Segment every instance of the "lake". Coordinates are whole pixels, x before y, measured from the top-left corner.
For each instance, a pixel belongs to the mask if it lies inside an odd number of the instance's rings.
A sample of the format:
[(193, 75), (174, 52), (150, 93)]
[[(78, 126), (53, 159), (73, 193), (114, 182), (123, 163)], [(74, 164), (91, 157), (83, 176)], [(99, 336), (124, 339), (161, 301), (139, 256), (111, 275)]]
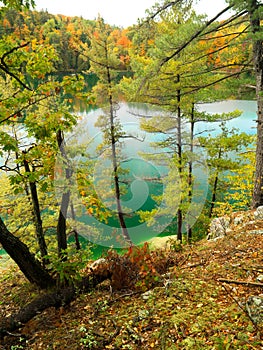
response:
[[(240, 132), (245, 132), (251, 135), (256, 134), (256, 126), (257, 112), (256, 114), (257, 107), (255, 101), (233, 100), (224, 101), (215, 103), (207, 104), (202, 104), (198, 106), (201, 111), (205, 111), (212, 114), (217, 113), (230, 112), (234, 110), (238, 110), (242, 111), (241, 116), (235, 119), (226, 122), (227, 127), (230, 128), (234, 127), (239, 129)], [(196, 131), (199, 132), (207, 128), (207, 123), (197, 123)], [(219, 123), (212, 123), (211, 130), (214, 126), (218, 127)], [(214, 133), (219, 132), (217, 128)]]

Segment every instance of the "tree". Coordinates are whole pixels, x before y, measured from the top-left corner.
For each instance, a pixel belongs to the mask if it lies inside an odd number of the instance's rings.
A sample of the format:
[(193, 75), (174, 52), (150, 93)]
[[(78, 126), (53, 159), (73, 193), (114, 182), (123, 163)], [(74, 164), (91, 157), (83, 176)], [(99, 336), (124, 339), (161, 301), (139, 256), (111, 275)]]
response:
[[(31, 282), (35, 283), (42, 288), (46, 288), (54, 283), (52, 279), (48, 273), (42, 268), (40, 264), (35, 258), (29, 251), (26, 245), (23, 244), (19, 239), (14, 236), (9, 232), (1, 219), (0, 220), (0, 242), (7, 252), (16, 262), (25, 275)], [(24, 5), (24, 1), (14, 1), (4, 0), (3, 4), (8, 7), (15, 7), (19, 9)], [(25, 5), (27, 8), (35, 2), (26, 0)], [(8, 70), (2, 69), (11, 76), (14, 75)], [(16, 80), (21, 82), (23, 86), (24, 85), (18, 77)], [(2, 61), (3, 63), (3, 56)]]
[[(215, 72), (218, 67), (212, 67), (209, 60), (210, 54), (201, 54), (209, 50), (209, 45), (206, 40), (193, 39), (189, 45), (174, 56), (172, 54), (176, 48), (180, 48), (188, 37), (195, 33), (203, 27), (203, 18), (192, 13), (190, 6), (181, 2), (181, 6), (173, 7), (167, 13), (163, 13), (158, 22), (151, 25), (155, 27), (154, 34), (148, 42), (148, 50), (142, 52), (136, 45), (145, 47), (144, 37), (148, 37), (148, 26), (142, 27), (131, 50), (131, 66), (134, 72), (134, 77), (124, 79), (122, 85), (127, 98), (146, 102), (159, 107), (164, 111), (161, 116), (150, 118), (145, 118), (142, 123), (143, 129), (149, 132), (158, 132), (163, 134), (162, 141), (154, 144), (155, 148), (163, 149), (163, 152), (170, 155), (169, 173), (167, 179), (167, 188), (166, 192), (168, 208), (177, 218), (177, 239), (182, 240), (183, 223), (187, 222), (187, 236), (190, 241), (192, 237), (191, 223), (194, 221), (189, 217), (194, 216), (191, 208), (194, 184), (196, 183), (193, 172), (194, 167), (200, 163), (200, 154), (196, 153), (198, 138), (195, 134), (195, 124), (201, 121), (213, 122), (231, 119), (241, 114), (237, 111), (226, 114), (219, 114), (211, 115), (199, 112), (197, 107), (198, 103), (209, 102), (217, 99), (220, 95), (219, 85), (212, 93), (208, 87), (221, 79), (230, 72), (219, 73)], [(232, 67), (227, 61), (219, 68)], [(172, 207), (172, 198), (181, 198), (179, 204), (175, 199)], [(181, 186), (180, 194), (175, 190)], [(169, 158), (163, 156), (162, 161)], [(179, 185), (176, 176), (180, 178)], [(175, 171), (174, 166), (177, 170), (177, 176)], [(150, 27), (150, 36), (152, 32)]]
[(253, 192), (253, 185), (255, 165), (255, 147), (252, 142), (252, 147), (250, 147), (244, 151), (237, 155), (237, 161), (239, 165), (235, 170), (225, 175), (226, 185), (228, 189), (226, 193), (224, 193), (223, 200), (216, 203), (217, 208), (216, 208), (215, 212), (218, 216), (222, 216), (226, 214), (230, 215), (229, 214), (234, 211), (242, 211), (251, 209), (251, 204)]
[[(256, 162), (255, 177), (252, 202), (252, 207), (255, 208), (263, 204), (263, 136), (263, 98), (262, 94), (263, 88), (263, 40), (261, 22), (261, 4), (256, 0), (249, 0), (245, 2), (245, 3), (249, 16), (251, 29), (251, 33), (253, 45), (252, 52), (256, 82), (257, 113), (258, 117), (257, 122), (257, 135), (256, 158)], [(235, 2), (238, 4), (241, 2), (237, 1)]]
[[(68, 100), (66, 96), (76, 90), (81, 85), (82, 90), (82, 80), (74, 76), (69, 78), (65, 77), (61, 82), (57, 81), (50, 75), (54, 70), (54, 62), (58, 59), (55, 51), (48, 43), (27, 40), (27, 32), (20, 32), (18, 38), (16, 33), (1, 38), (1, 50), (0, 48), (2, 74), (0, 80), (1, 88), (1, 127), (0, 140), (2, 148), (2, 160), (1, 169), (7, 173), (13, 187), (13, 196), (18, 195), (30, 205), (32, 211), (40, 250), (42, 258), (47, 254), (47, 245), (45, 241), (42, 216), (44, 211), (40, 199), (39, 193), (48, 191), (52, 185), (52, 173), (54, 169), (54, 162), (60, 143), (56, 136), (71, 127), (75, 122), (75, 118), (69, 111), (65, 104)], [(40, 288), (46, 287), (54, 282), (45, 269), (40, 272), (41, 264), (34, 257), (26, 245), (9, 232), (2, 221), (0, 236), (0, 242), (4, 248), (17, 263), (28, 279), (32, 282), (37, 283)], [(65, 237), (65, 227), (58, 222), (58, 236)], [(31, 218), (27, 217), (20, 227), (24, 231)], [(54, 203), (50, 207), (55, 208)], [(62, 249), (59, 243), (59, 251)]]
[[(239, 1), (241, 0), (228, 0), (229, 6), (224, 9), (214, 17), (208, 21), (178, 48), (174, 50), (172, 54), (168, 56), (163, 60), (163, 64), (167, 62), (177, 55), (189, 45), (190, 45), (193, 40), (199, 37), (209, 30), (213, 26), (212, 31), (214, 32), (221, 27), (226, 24), (230, 25), (234, 20), (248, 14), (250, 25), (250, 27), (248, 31), (253, 44), (251, 55), (253, 61), (256, 84), (257, 112), (258, 116), (257, 125), (257, 137), (256, 160), (255, 180), (254, 185), (252, 202), (251, 204), (253, 208), (263, 204), (263, 160), (263, 125), (262, 121), (263, 109), (262, 88), (263, 66), (262, 62), (263, 58), (262, 51), (262, 29), (261, 24), (262, 10), (262, 5), (259, 1), (255, 0)], [(216, 20), (223, 14), (232, 8), (236, 10), (236, 14), (221, 23), (216, 24)], [(180, 3), (183, 1), (180, 0), (175, 2), (167, 1), (164, 7), (159, 7), (149, 18), (154, 18), (162, 11), (175, 5), (175, 3)], [(220, 50), (224, 50), (223, 46)], [(222, 79), (227, 79), (228, 77)]]
[(120, 144), (123, 134), (121, 127), (116, 115), (118, 99), (117, 98), (117, 73), (122, 69), (123, 63), (117, 56), (114, 51), (114, 43), (113, 39), (110, 35), (112, 30), (104, 21), (102, 18), (98, 18), (96, 27), (90, 37), (90, 48), (88, 52), (88, 56), (91, 64), (90, 71), (94, 73), (98, 76), (99, 80), (95, 87), (92, 90), (96, 98), (97, 105), (103, 106), (106, 111), (97, 124), (101, 127), (104, 137), (104, 141), (100, 148), (100, 152), (103, 148), (106, 153), (108, 148), (110, 151), (110, 160), (112, 164), (112, 174), (113, 178), (114, 194), (116, 205), (116, 210), (123, 236), (127, 242), (131, 245), (133, 244), (129, 235), (125, 219), (125, 214), (121, 202), (120, 172), (120, 168), (118, 144)]
[(34, 0), (3, 0), (2, 2), (4, 6), (4, 8), (14, 8), (20, 10), (24, 9), (25, 8), (29, 9), (31, 7), (35, 6), (35, 4)]
[(26, 277), (30, 282), (35, 284), (42, 289), (54, 286), (55, 282), (48, 272), (42, 267), (40, 262), (36, 259), (34, 255), (30, 253), (29, 248), (10, 232), (9, 232), (1, 218), (0, 219), (0, 241), (3, 247), (9, 255), (17, 264)]
[(224, 197), (225, 189), (228, 186), (227, 173), (231, 172), (235, 172), (243, 166), (238, 157), (238, 154), (251, 143), (251, 136), (244, 133), (239, 134), (237, 129), (228, 130), (225, 125), (223, 122), (220, 126), (222, 132), (215, 136), (210, 135), (199, 138), (200, 145), (205, 148), (207, 155), (207, 162), (210, 169), (210, 180), (209, 178), (210, 185), (211, 199), (209, 202), (209, 218), (212, 217), (219, 195)]

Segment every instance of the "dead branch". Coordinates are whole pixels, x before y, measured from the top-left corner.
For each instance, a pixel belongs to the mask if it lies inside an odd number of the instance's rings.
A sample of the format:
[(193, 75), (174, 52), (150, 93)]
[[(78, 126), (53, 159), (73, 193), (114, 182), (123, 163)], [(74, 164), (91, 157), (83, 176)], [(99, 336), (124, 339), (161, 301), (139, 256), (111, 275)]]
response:
[(217, 280), (220, 282), (227, 283), (231, 284), (231, 283), (235, 284), (244, 285), (248, 286), (259, 287), (263, 288), (263, 283), (257, 282), (241, 281), (236, 280), (224, 279), (221, 278)]

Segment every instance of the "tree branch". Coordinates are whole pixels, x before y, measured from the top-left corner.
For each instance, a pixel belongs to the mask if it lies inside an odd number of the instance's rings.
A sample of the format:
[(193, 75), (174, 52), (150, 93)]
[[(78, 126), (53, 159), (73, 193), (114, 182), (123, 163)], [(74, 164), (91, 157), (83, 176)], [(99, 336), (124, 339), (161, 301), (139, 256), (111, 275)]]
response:
[(2, 55), (0, 59), (1, 64), (0, 65), (0, 69), (1, 69), (7, 74), (12, 77), (17, 81), (20, 82), (18, 83), (27, 90), (32, 91), (32, 89), (28, 86), (16, 75), (10, 71), (8, 66), (5, 61), (5, 58), (9, 55), (18, 50), (27, 46), (28, 46), (29, 42), (26, 42), (25, 44), (17, 46), (13, 48), (9, 51)]
[(220, 12), (210, 20), (201, 28), (195, 33), (171, 55), (166, 57), (161, 61), (160, 66), (161, 67), (166, 63), (176, 56), (191, 43), (194, 39), (198, 38), (201, 33), (214, 22), (223, 14), (232, 8), (232, 6), (229, 6)]

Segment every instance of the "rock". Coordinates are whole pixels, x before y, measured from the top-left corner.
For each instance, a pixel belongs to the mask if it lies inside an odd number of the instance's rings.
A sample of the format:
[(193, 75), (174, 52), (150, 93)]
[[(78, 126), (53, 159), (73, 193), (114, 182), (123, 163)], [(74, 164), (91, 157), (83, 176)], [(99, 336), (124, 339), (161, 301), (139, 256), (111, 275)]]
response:
[(258, 295), (260, 296), (250, 296), (247, 301), (246, 304), (246, 309), (250, 317), (254, 324), (259, 325), (263, 325), (263, 295)]
[(239, 215), (235, 217), (233, 222), (235, 226), (238, 225), (239, 225), (243, 224), (246, 218), (246, 215), (242, 214), (240, 215)]
[(210, 225), (209, 232), (207, 239), (216, 239), (220, 237), (224, 237), (225, 236), (230, 225), (230, 218), (228, 217), (220, 217), (212, 220)]
[(261, 283), (263, 283), (263, 274), (261, 274), (257, 276), (256, 280)]
[(259, 206), (254, 213), (254, 216), (256, 220), (262, 220), (263, 218), (263, 206)]

